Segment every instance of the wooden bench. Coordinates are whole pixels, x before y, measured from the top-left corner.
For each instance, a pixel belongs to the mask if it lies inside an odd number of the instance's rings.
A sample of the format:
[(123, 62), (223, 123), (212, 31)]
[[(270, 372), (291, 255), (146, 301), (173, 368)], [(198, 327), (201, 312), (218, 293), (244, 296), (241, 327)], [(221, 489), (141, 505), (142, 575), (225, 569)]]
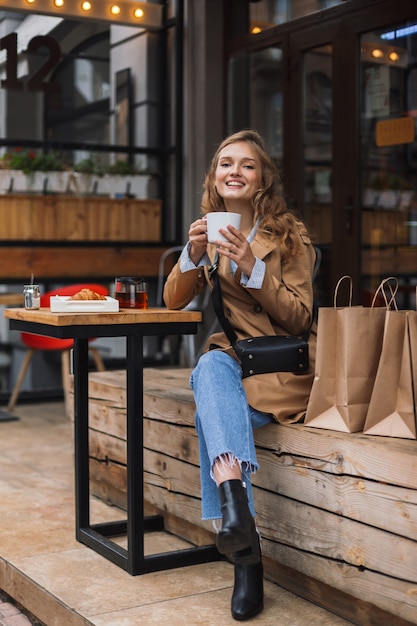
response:
[[(267, 578), (357, 624), (397, 626), (417, 623), (417, 441), (376, 437), (310, 428), (299, 424), (285, 426), (271, 424), (255, 433), (261, 471), (253, 477), (258, 526), (262, 535), (265, 572)], [(148, 513), (160, 512), (164, 514), (167, 529), (200, 545), (213, 541), (211, 523), (201, 522), (198, 446), (194, 425), (194, 399), (188, 384), (190, 369), (145, 369), (144, 422), (145, 444), (145, 496)], [(125, 508), (126, 494), (125, 416), (126, 412), (125, 374), (121, 371), (90, 373), (89, 402), (92, 491), (96, 496)]]

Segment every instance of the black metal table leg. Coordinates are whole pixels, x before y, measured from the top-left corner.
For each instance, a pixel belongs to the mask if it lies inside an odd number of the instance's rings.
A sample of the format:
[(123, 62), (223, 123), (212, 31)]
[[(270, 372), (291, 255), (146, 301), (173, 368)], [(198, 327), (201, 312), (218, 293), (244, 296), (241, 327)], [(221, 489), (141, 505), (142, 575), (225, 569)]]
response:
[(143, 478), (143, 353), (143, 336), (132, 335), (127, 337), (127, 445), (127, 512), (128, 560), (127, 569), (130, 574), (138, 574), (146, 571), (144, 549), (144, 501)]
[(89, 452), (88, 429), (88, 339), (74, 339), (74, 449), (75, 471), (75, 503), (76, 525), (76, 538), (80, 541), (80, 529), (89, 527), (90, 521), (90, 500), (89, 477)]

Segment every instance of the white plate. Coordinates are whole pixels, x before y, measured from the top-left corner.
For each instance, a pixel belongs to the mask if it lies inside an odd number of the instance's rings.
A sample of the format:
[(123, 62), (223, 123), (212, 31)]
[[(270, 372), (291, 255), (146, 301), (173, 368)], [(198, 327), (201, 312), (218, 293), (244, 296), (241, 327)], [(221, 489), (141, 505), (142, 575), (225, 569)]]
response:
[(51, 312), (89, 312), (93, 313), (100, 312), (119, 312), (119, 301), (106, 295), (106, 300), (73, 300), (68, 296), (52, 296), (50, 299), (50, 308)]

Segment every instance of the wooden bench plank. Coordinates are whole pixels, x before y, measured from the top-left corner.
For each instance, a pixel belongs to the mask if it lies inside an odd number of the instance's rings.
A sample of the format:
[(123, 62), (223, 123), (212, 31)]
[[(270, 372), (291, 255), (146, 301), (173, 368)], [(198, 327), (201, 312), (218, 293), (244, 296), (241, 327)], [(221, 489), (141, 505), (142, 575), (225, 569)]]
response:
[(417, 490), (349, 475), (350, 474), (335, 475), (320, 467), (320, 460), (314, 459), (316, 465), (312, 467), (313, 458), (290, 456), (279, 457), (270, 454), (270, 451), (257, 448), (258, 458), (262, 471), (253, 477), (254, 484), (269, 490), (307, 503), (360, 522), (384, 529), (405, 537), (417, 537)]
[[(348, 474), (397, 485), (413, 489), (417, 489), (417, 441), (413, 440), (372, 436), (359, 433), (344, 433), (336, 431), (312, 428), (307, 427), (301, 424), (294, 424), (280, 430), (279, 438), (274, 437), (273, 441), (277, 442), (275, 449), (277, 456), (283, 455), (298, 456), (302, 458), (310, 458), (314, 467), (319, 467), (324, 471), (336, 474)], [(271, 437), (268, 428), (258, 430), (255, 437), (257, 446), (271, 448)]]

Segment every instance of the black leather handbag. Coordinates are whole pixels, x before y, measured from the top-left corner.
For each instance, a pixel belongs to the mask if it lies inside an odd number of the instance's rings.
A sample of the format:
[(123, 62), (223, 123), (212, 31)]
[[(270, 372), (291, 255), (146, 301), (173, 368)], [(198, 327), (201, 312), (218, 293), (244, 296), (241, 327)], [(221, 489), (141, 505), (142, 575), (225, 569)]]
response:
[(278, 372), (306, 372), (309, 368), (309, 351), (308, 342), (302, 338), (291, 336), (277, 336), (260, 336), (238, 341), (233, 346), (242, 368), (243, 377), (259, 374)]
[(262, 336), (250, 338), (238, 341), (235, 332), (224, 314), (223, 303), (219, 279), (217, 274), (218, 262), (218, 253), (210, 270), (210, 276), (213, 282), (212, 300), (213, 306), (222, 328), (229, 340), (236, 354), (242, 369), (242, 378), (260, 374), (279, 372), (289, 372), (300, 373), (307, 372), (309, 368), (309, 354), (308, 339), (311, 327), (301, 338), (287, 335)]

